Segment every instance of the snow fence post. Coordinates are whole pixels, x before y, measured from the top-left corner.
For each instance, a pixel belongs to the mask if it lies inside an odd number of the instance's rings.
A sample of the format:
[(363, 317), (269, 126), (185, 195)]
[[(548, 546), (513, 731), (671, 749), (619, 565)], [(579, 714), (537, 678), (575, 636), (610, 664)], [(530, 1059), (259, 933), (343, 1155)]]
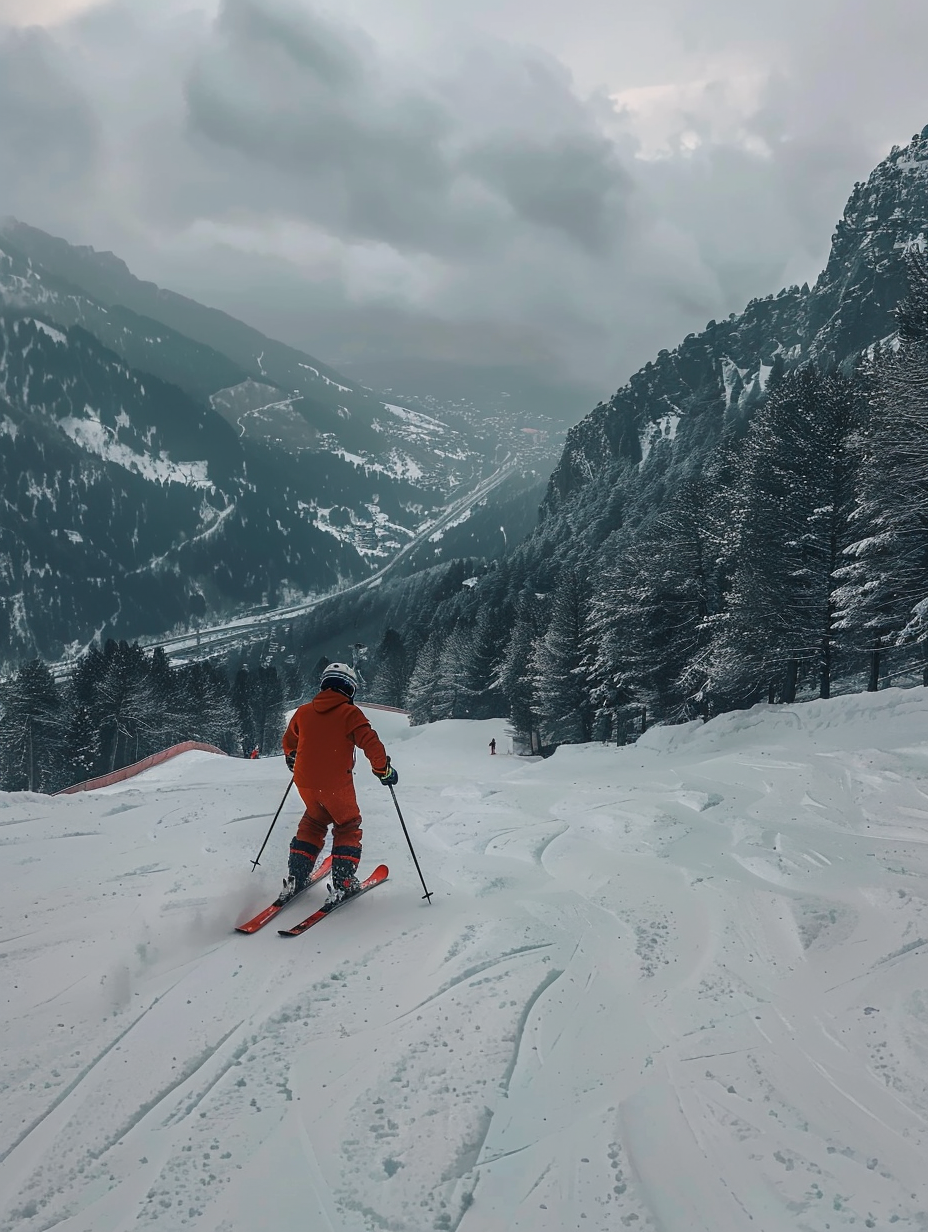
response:
[(432, 892), (428, 891), (422, 872), (420, 867), (398, 802), (392, 784), (389, 788), (405, 837), (410, 849), (415, 866), (425, 891), (422, 897), (426, 899), (431, 906)]

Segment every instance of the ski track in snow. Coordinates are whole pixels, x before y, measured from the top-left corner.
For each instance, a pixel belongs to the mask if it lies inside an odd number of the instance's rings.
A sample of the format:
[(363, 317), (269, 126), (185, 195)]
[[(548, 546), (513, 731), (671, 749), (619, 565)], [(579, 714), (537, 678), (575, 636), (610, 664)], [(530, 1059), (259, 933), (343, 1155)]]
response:
[[(5, 1012), (0, 1037), (0, 1232), (181, 1232), (258, 1232), (277, 1226), (336, 1232), (645, 1232), (823, 1232), (844, 1229), (928, 1230), (928, 695), (920, 689), (752, 711), (648, 734), (633, 748), (567, 747), (544, 763), (487, 754), (491, 735), (505, 746), (503, 722), (449, 723), (408, 730), (401, 715), (375, 714), (402, 777), (398, 795), (434, 898), (427, 906), (388, 795), (360, 768), (357, 781), (365, 822), (365, 868), (388, 862), (390, 881), (313, 932), (285, 943), (272, 926), (250, 938), (231, 929), (273, 898), (299, 808), (288, 805), (256, 874), (249, 867), (287, 777), (281, 760), (239, 761), (194, 752), (104, 791), (62, 798), (0, 794), (0, 969)], [(317, 886), (281, 919), (295, 923), (325, 892)]]

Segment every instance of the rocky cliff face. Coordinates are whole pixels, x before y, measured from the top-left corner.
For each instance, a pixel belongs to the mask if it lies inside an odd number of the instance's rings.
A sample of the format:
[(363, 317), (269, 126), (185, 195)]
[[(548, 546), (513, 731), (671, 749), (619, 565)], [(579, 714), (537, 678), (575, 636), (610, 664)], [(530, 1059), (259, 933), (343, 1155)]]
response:
[(607, 402), (602, 404), (570, 431), (562, 457), (551, 478), (545, 506), (548, 513), (620, 458), (638, 462), (658, 436), (680, 435), (682, 442), (695, 434), (719, 430), (727, 416), (740, 407), (744, 411), (762, 389), (775, 361), (791, 366), (812, 359), (827, 365), (841, 364), (894, 333), (894, 310), (905, 291), (904, 251), (912, 243), (924, 247), (928, 236), (928, 126), (904, 148), (895, 148), (863, 184), (856, 185), (834, 234), (829, 262), (813, 288), (795, 287), (750, 303), (742, 313), (722, 322), (710, 321), (702, 333), (689, 335), (675, 350), (661, 352)]

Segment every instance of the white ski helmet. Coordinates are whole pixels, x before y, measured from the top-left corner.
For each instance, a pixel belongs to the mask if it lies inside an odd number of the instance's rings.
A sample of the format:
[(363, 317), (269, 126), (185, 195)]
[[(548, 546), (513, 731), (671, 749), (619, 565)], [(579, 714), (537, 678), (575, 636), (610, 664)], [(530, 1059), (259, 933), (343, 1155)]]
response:
[(320, 682), (320, 689), (333, 689), (346, 695), (349, 699), (353, 698), (358, 687), (359, 681), (354, 669), (345, 663), (331, 663), (323, 671)]

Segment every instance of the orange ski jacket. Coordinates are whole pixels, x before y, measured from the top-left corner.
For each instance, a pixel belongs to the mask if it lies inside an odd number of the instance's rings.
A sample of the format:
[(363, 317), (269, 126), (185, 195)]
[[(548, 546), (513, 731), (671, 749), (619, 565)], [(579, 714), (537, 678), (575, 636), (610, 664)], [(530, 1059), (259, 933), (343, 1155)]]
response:
[(388, 763), (386, 750), (365, 715), (342, 694), (335, 690), (324, 689), (312, 700), (296, 710), (281, 741), (285, 754), (296, 752), (294, 779), (297, 790), (306, 789), (314, 794), (336, 792), (350, 784), (356, 749), (362, 749), (375, 773), (384, 773)]

